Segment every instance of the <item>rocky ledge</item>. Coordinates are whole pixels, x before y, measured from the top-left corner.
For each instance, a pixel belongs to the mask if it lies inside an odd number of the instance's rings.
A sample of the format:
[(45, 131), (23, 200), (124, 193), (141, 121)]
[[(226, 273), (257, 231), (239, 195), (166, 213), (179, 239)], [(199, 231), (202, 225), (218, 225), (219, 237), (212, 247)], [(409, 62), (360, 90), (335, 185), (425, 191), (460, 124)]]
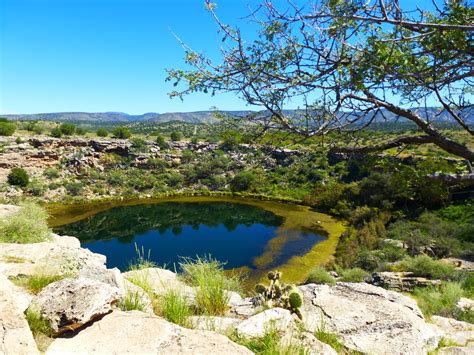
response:
[[(187, 329), (154, 314), (149, 294), (159, 295), (171, 289), (181, 292), (191, 304), (195, 301), (196, 289), (187, 285), (173, 272), (158, 268), (151, 268), (122, 273), (116, 269), (107, 269), (105, 257), (81, 248), (78, 239), (71, 237), (52, 235), (50, 241), (32, 244), (0, 244), (0, 354), (35, 354), (39, 352), (25, 316), (29, 311), (34, 311), (48, 321), (53, 338), (42, 350), (47, 354), (101, 354), (108, 353), (207, 354), (211, 353), (250, 354), (251, 350), (232, 341), (237, 336), (241, 339), (260, 338), (271, 327), (278, 332), (283, 343), (302, 346), (311, 354), (337, 354), (331, 346), (318, 340), (318, 333), (323, 332), (337, 334), (345, 350), (371, 354), (424, 354), (438, 347), (441, 340), (452, 345), (439, 350), (444, 354), (465, 354), (474, 352), (474, 327), (470, 324), (436, 316), (429, 323), (423, 316), (415, 301), (408, 296), (364, 283), (338, 283), (334, 286), (310, 284), (297, 287), (303, 297), (302, 320), (283, 308), (262, 309), (252, 297), (243, 298), (234, 292), (228, 292), (228, 312), (222, 317), (192, 316)], [(34, 296), (14, 281), (39, 273), (62, 276), (59, 280), (51, 283)], [(143, 311), (124, 311), (118, 306), (130, 292), (137, 294), (144, 306)], [(6, 218), (17, 210), (11, 206), (0, 206), (0, 218)], [(132, 280), (146, 279), (150, 289), (145, 290)]]

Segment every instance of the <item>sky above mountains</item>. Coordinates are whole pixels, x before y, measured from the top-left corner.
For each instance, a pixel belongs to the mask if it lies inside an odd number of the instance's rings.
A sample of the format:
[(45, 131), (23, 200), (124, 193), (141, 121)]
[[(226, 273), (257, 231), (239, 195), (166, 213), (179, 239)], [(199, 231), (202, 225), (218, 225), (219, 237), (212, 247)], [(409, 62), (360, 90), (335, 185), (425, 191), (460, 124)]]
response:
[[(215, 24), (210, 15), (204, 8), (204, 0), (0, 0), (0, 113), (27, 113), (77, 111), (97, 112), (118, 111), (139, 114), (146, 112), (175, 112), (207, 110), (215, 106), (223, 110), (257, 109), (247, 106), (233, 94), (222, 94), (215, 96), (196, 94), (188, 97), (182, 102), (178, 99), (169, 100), (167, 93), (173, 90), (172, 84), (165, 82), (167, 68), (183, 68), (183, 51), (173, 32), (192, 47), (218, 59), (220, 42)], [(249, 14), (249, 8), (255, 9), (260, 2), (255, 0), (217, 0), (219, 14), (224, 22), (241, 25), (244, 35), (252, 36), (255, 26), (241, 19)], [(428, 5), (429, 0), (417, 1), (419, 6)], [(284, 4), (284, 0), (277, 0), (275, 5)]]

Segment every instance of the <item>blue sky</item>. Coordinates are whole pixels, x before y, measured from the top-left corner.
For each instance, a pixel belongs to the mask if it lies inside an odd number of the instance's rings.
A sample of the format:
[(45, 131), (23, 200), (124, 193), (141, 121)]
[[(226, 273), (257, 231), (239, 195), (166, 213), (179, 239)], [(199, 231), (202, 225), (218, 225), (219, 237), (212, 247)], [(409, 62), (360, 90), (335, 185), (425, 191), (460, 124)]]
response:
[[(246, 109), (245, 103), (232, 94), (214, 96), (199, 94), (189, 96), (182, 102), (178, 99), (169, 99), (166, 93), (173, 89), (171, 83), (165, 83), (165, 68), (183, 67), (183, 50), (171, 32), (176, 34), (195, 49), (203, 51), (212, 57), (217, 56), (220, 43), (216, 31), (216, 27), (209, 13), (204, 9), (204, 0), (0, 0), (0, 113), (28, 113), (74, 111), (98, 112), (115, 111), (131, 113), (189, 111), (206, 110), (214, 106), (220, 109)], [(219, 0), (218, 4), (219, 14), (224, 21), (234, 23), (249, 13), (249, 6), (255, 8), (258, 0)]]

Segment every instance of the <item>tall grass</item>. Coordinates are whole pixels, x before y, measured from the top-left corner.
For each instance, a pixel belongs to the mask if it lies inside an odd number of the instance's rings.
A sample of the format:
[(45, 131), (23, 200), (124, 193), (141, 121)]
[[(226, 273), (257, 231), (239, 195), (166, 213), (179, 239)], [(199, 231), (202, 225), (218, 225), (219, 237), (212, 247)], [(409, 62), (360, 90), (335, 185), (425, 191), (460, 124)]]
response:
[(327, 344), (331, 346), (334, 350), (336, 350), (338, 354), (343, 353), (344, 353), (346, 349), (345, 347), (340, 340), (337, 334), (330, 332), (327, 330), (324, 322), (321, 322), (321, 324), (314, 334), (316, 338), (322, 342)]
[(239, 277), (235, 275), (231, 276), (226, 275), (223, 268), (224, 264), (210, 257), (199, 258), (198, 256), (196, 259), (184, 258), (180, 265), (183, 272), (182, 277), (186, 283), (197, 288), (196, 295), (196, 313), (212, 316), (210, 315), (223, 315), (228, 308), (229, 294), (225, 291), (240, 291), (241, 287)]
[(146, 305), (141, 301), (139, 292), (127, 292), (127, 293), (123, 299), (119, 302), (119, 308), (123, 310), (124, 311), (129, 311), (136, 310), (144, 312), (146, 311)]
[(450, 280), (455, 278), (458, 274), (452, 265), (441, 261), (435, 260), (426, 255), (419, 255), (414, 257), (407, 257), (395, 266), (396, 271), (405, 271), (412, 272), (416, 276), (425, 277), (435, 279), (439, 279)]
[(155, 312), (171, 322), (185, 327), (190, 327), (191, 325), (189, 318), (192, 314), (192, 310), (189, 305), (186, 298), (180, 291), (173, 289), (169, 289), (163, 294), (158, 296), (155, 302)]
[(50, 326), (49, 321), (42, 317), (40, 313), (31, 309), (26, 309), (25, 316), (38, 348), (42, 352), (46, 351), (47, 348), (52, 341), (53, 332)]
[(17, 243), (21, 244), (42, 242), (51, 239), (51, 231), (48, 226), (47, 222), (48, 214), (42, 207), (30, 202), (25, 202), (19, 205), (21, 208), (19, 212), (11, 216), (0, 219), (0, 242), (5, 243)]
[(157, 267), (156, 263), (151, 260), (151, 250), (145, 251), (144, 247), (143, 245), (140, 249), (136, 243), (135, 244), (136, 258), (131, 261), (128, 266), (128, 270), (131, 271), (140, 270), (148, 268), (152, 268)]

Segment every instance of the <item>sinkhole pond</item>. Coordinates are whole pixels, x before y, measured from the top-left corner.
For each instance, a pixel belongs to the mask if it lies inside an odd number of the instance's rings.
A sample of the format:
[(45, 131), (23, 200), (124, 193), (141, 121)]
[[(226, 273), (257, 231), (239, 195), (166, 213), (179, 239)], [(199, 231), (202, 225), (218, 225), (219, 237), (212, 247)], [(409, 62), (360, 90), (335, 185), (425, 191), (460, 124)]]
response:
[(226, 269), (240, 270), (252, 279), (259, 279), (269, 270), (279, 268), (292, 281), (302, 281), (310, 267), (328, 261), (334, 252), (338, 237), (342, 231), (342, 224), (329, 216), (311, 211), (308, 207), (281, 203), (231, 198), (204, 198), (194, 197), (163, 200), (116, 202), (99, 205), (57, 206), (50, 210), (52, 216), (49, 222), (55, 233), (78, 237), (83, 247), (106, 256), (108, 268), (117, 267), (124, 272), (137, 256), (137, 248), (144, 251), (149, 258), (160, 267), (179, 271), (179, 264), (182, 259), (210, 256), (224, 263)]

